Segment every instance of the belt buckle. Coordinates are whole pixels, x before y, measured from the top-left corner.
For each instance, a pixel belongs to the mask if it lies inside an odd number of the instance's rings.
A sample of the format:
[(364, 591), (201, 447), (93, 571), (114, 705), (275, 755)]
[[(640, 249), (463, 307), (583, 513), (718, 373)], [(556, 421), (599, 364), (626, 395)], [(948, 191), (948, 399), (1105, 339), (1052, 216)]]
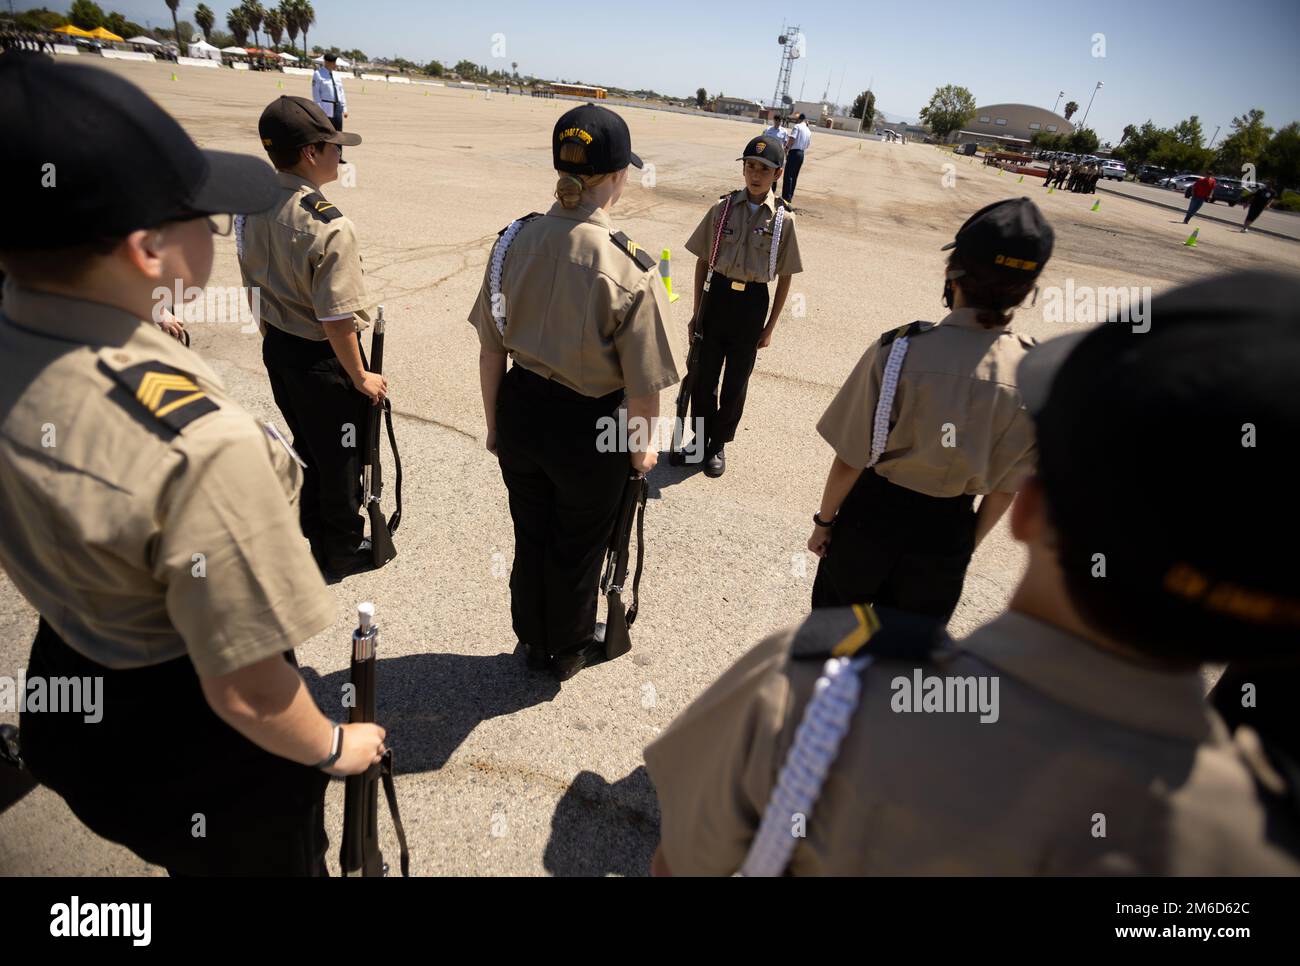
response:
[(744, 291), (746, 287), (746, 282), (736, 281), (731, 281), (731, 286), (732, 290), (739, 291)]

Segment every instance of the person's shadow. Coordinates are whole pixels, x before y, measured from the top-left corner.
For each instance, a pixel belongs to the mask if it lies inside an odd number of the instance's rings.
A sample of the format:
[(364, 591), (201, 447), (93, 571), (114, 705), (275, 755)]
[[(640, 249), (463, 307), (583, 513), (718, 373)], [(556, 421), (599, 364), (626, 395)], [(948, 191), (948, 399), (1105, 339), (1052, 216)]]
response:
[[(399, 774), (440, 769), (479, 722), (554, 699), (561, 687), (550, 674), (527, 670), (521, 653), (502, 653), (485, 657), (446, 653), (424, 653), (377, 660), (376, 669), (376, 718), (387, 732), (386, 742), (394, 751), (394, 768)], [(343, 686), (350, 682), (350, 667), (322, 677), (312, 668), (303, 666), (300, 672), (320, 707), (341, 720), (347, 713), (340, 705)]]
[[(693, 462), (685, 462), (680, 466), (673, 466), (669, 461), (670, 451), (660, 451), (656, 465), (647, 477), (649, 485), (648, 499), (662, 499), (662, 490), (679, 484), (703, 471), (704, 461), (702, 457)], [(695, 455), (688, 450), (684, 454), (687, 460), (693, 460)]]
[(613, 784), (593, 772), (583, 771), (573, 781), (558, 804), (552, 819), (551, 833), (543, 857), (544, 868), (554, 876), (647, 876), (659, 836), (660, 816), (657, 797), (644, 765)]

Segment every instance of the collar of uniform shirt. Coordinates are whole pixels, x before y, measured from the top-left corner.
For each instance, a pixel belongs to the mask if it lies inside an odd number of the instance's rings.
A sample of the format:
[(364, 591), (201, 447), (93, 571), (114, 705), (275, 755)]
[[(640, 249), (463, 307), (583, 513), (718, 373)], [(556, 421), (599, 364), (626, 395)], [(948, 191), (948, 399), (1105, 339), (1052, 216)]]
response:
[[(942, 319), (939, 324), (989, 331), (997, 331), (999, 330), (987, 329), (978, 322), (978, 309), (969, 307), (964, 307), (959, 309), (955, 309)], [(1002, 332), (1010, 331), (1010, 325), (1001, 327)]]
[(277, 171), (276, 173), (279, 182), (282, 187), (293, 190), (305, 190), (313, 192), (318, 191), (318, 187), (308, 180), (294, 173), (285, 171)]
[(22, 287), (11, 280), (6, 280), (3, 295), (3, 313), (16, 327), (74, 342), (98, 345), (120, 345), (132, 336), (143, 322), (128, 312), (116, 307)]
[(559, 217), (581, 222), (590, 222), (607, 229), (613, 228), (612, 223), (607, 212), (603, 208), (581, 201), (574, 209), (566, 209), (557, 200), (546, 215)]
[(958, 643), (957, 647), (998, 668), (1065, 705), (1133, 729), (1199, 743), (1211, 735), (1211, 727), (1199, 671), (1164, 671), (1131, 662), (1051, 625), (1015, 611), (1008, 611)]

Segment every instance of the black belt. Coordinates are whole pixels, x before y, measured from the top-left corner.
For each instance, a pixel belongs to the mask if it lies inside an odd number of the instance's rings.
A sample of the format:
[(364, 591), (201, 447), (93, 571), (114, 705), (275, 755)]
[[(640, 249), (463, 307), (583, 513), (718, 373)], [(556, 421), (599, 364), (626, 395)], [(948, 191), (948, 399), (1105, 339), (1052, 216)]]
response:
[(893, 505), (923, 512), (931, 512), (937, 515), (947, 514), (960, 515), (972, 511), (975, 495), (965, 494), (949, 497), (935, 497), (892, 482), (876, 472), (874, 468), (869, 468), (862, 473), (853, 489), (861, 494), (870, 494), (873, 500), (885, 500)]
[(531, 393), (542, 394), (562, 401), (602, 407), (614, 407), (621, 401), (624, 395), (624, 390), (620, 389), (600, 397), (590, 396), (579, 392), (551, 378), (544, 377), (517, 362), (513, 362), (507, 375), (517, 381), (520, 387)]

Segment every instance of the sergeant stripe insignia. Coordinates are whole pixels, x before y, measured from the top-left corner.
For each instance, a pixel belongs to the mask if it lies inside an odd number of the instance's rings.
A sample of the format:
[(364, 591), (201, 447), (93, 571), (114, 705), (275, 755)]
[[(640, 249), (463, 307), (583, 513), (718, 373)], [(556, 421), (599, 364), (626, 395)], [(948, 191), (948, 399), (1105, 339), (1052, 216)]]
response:
[(643, 269), (657, 268), (658, 263), (656, 259), (627, 237), (622, 231), (610, 233), (611, 240), (630, 256)]
[(302, 198), (301, 205), (317, 219), (326, 222), (342, 217), (341, 211), (333, 204), (329, 202), (320, 193), (311, 193)]
[(125, 387), (139, 403), (165, 425), (178, 432), (198, 418), (219, 408), (196, 383), (190, 375), (162, 363), (150, 361), (119, 370), (109, 368), (115, 379)]

